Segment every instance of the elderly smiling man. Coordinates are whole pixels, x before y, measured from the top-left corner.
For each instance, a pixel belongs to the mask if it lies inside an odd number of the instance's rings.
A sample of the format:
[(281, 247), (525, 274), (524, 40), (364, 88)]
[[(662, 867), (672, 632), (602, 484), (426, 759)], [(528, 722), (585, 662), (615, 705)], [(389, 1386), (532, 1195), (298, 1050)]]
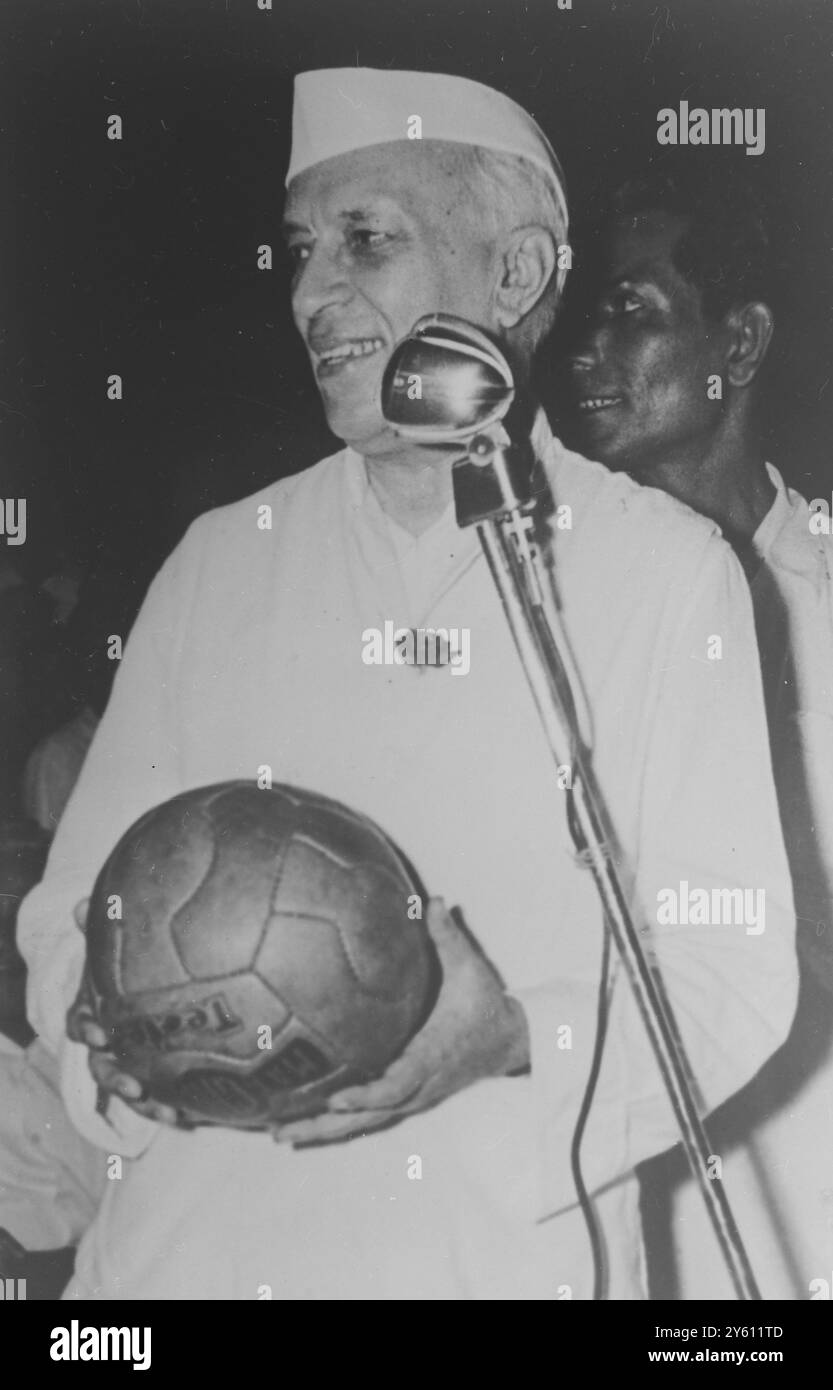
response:
[[(591, 1297), (594, 1267), (570, 1166), (570, 1145), (593, 1060), (603, 942), (601, 910), (591, 878), (573, 851), (546, 744), (477, 538), (454, 523), (450, 449), (422, 448), (393, 436), (380, 411), (380, 382), (392, 347), (428, 311), (462, 316), (502, 339), (522, 375), (556, 311), (567, 222), (561, 174), (552, 150), (528, 114), (497, 92), (454, 76), (347, 69), (298, 77), (286, 215), (294, 313), (331, 426), (347, 447), (305, 472), (198, 520), (155, 580), (126, 651), (112, 699), (56, 839), (44, 881), (23, 906), (22, 944), (31, 969), (30, 1013), (62, 1060), (65, 1099), (84, 1134), (127, 1159), (81, 1248), (70, 1298), (555, 1299)], [(377, 1082), (333, 1097), (326, 1113), (267, 1134), (181, 1126), (118, 1069), (96, 1024), (76, 1009), (68, 1043), (62, 1023), (79, 984), (84, 945), (71, 917), (118, 835), (147, 808), (188, 787), (255, 774), (268, 763), (276, 779), (326, 793), (371, 816), (406, 850), (434, 894), (428, 918), (444, 971), (435, 1010), (405, 1052)], [(748, 1079), (786, 1035), (795, 1005), (791, 894), (775, 801), (750, 603), (740, 568), (714, 527), (674, 501), (562, 450), (539, 413), (532, 438), (555, 501), (568, 507), (572, 527), (553, 532), (551, 548), (564, 623), (581, 684), (594, 757), (652, 959), (661, 971), (707, 1105), (714, 1106)], [(612, 986), (607, 1043), (584, 1144), (583, 1170), (603, 1225), (613, 1298), (644, 1297), (634, 1163), (674, 1142), (675, 1126), (628, 987), (620, 976)], [(454, 680), (449, 666), (377, 665), (362, 661), (363, 633), (390, 623), (470, 632), (470, 670)], [(658, 893), (691, 885), (764, 891), (767, 930), (755, 936), (732, 924), (658, 925)], [(105, 1117), (96, 1112), (92, 1073), (113, 1098)], [(708, 659), (715, 633), (722, 637), (722, 660)], [(419, 115), (423, 139), (407, 139)], [(272, 530), (256, 523), (268, 505)]]

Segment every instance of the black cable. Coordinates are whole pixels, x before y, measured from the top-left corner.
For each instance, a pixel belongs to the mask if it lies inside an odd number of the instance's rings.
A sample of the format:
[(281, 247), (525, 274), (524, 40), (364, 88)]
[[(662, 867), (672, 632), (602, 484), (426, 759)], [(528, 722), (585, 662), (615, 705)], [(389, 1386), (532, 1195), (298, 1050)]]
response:
[[(604, 916), (601, 968), (597, 1012), (596, 1036), (591, 1066), (572, 1138), (570, 1153), (571, 1168), (576, 1190), (588, 1233), (594, 1268), (593, 1301), (607, 1300), (608, 1275), (602, 1231), (592, 1200), (587, 1190), (581, 1170), (581, 1146), (600, 1071), (607, 1031), (609, 1012), (609, 974), (611, 947), (611, 929)], [(581, 852), (582, 836), (575, 819), (573, 799), (570, 794), (568, 801), (568, 820), (574, 841)]]

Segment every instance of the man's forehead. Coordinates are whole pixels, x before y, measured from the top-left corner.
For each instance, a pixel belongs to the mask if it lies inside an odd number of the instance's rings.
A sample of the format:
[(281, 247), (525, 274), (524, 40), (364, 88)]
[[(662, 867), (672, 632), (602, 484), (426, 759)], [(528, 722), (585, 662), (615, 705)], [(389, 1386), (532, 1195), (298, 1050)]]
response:
[(293, 178), (287, 192), (285, 219), (291, 222), (302, 211), (315, 206), (340, 216), (348, 216), (386, 205), (410, 208), (425, 202), (427, 192), (453, 191), (457, 154), (443, 142), (402, 140), (348, 152), (314, 165)]
[(666, 282), (680, 277), (673, 258), (674, 250), (689, 224), (685, 217), (659, 209), (647, 209), (632, 213), (617, 215), (610, 224), (605, 237), (604, 264), (606, 279), (651, 279)]

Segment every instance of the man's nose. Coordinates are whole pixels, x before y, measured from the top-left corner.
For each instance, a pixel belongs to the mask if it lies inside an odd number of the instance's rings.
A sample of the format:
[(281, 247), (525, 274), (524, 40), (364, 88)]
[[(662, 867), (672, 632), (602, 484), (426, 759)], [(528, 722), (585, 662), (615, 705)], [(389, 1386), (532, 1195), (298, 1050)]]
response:
[(597, 356), (588, 348), (584, 347), (573, 351), (568, 354), (568, 365), (574, 373), (578, 373), (591, 370), (597, 363)]
[(327, 308), (344, 304), (350, 297), (352, 289), (347, 271), (338, 253), (330, 250), (319, 244), (315, 246), (302, 266), (292, 292), (293, 311), (298, 318), (308, 321), (317, 313)]
[(583, 372), (589, 371), (599, 366), (602, 355), (601, 332), (587, 323), (578, 334), (573, 346), (567, 353), (567, 361), (572, 372), (577, 374)]

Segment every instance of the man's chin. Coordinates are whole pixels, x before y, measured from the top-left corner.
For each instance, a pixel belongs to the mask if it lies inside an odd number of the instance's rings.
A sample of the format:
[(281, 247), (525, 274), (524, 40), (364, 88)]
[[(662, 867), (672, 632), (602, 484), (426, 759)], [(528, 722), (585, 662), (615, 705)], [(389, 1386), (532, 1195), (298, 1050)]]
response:
[(605, 437), (601, 432), (586, 430), (578, 434), (578, 450), (586, 458), (603, 464), (612, 471), (631, 471), (636, 461), (626, 445), (617, 443), (616, 438), (609, 436)]
[[(331, 387), (319, 381), (319, 394), (327, 424), (332, 433), (354, 448), (358, 449), (388, 427), (382, 416), (378, 395), (372, 395), (366, 390), (360, 392), (346, 390), (342, 387)], [(382, 389), (379, 382), (379, 396)]]
[(359, 453), (372, 453), (387, 441), (388, 445), (396, 438), (391, 428), (378, 412), (370, 413), (352, 411), (348, 409), (333, 407), (328, 409), (325, 401), (325, 415), (328, 427), (335, 436)]

